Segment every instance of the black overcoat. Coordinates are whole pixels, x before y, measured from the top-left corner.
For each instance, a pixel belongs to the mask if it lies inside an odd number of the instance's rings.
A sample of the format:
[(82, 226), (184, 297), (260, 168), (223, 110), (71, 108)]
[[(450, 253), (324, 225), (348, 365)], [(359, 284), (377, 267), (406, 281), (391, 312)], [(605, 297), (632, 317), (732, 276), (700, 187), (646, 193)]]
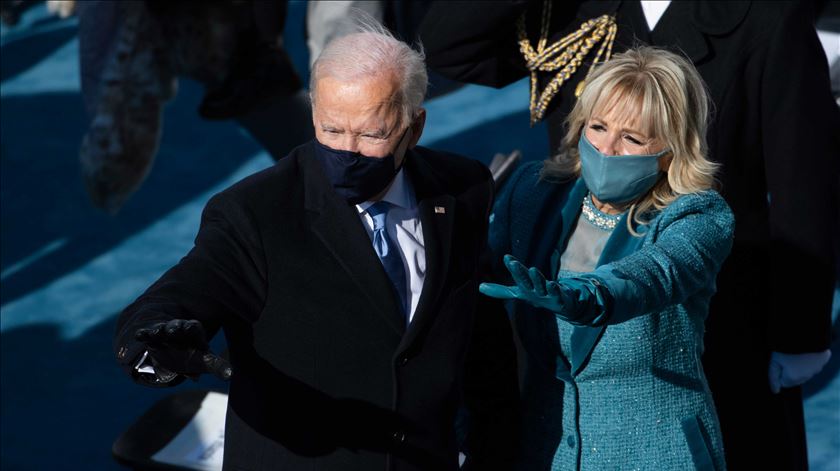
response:
[[(515, 356), (509, 323), (502, 307), (478, 296), (479, 259), (486, 246), (487, 218), (492, 200), (492, 182), (487, 168), (475, 161), (418, 147), (409, 153), (405, 167), (415, 190), (424, 237), (427, 262), (424, 286), (413, 320), (406, 329), (386, 275), (355, 208), (335, 195), (307, 143), (272, 167), (247, 178), (213, 197), (205, 208), (194, 248), (120, 315), (114, 350), (129, 374), (143, 346), (132, 339), (136, 330), (153, 322), (174, 318), (199, 319), (209, 332), (225, 331), (233, 369), (226, 424), (224, 468), (231, 470), (319, 469), (324, 470), (387, 470), (457, 469), (456, 412), (462, 404), (468, 413), (467, 454), (475, 468), (482, 469), (493, 463), (503, 467), (511, 455), (517, 398)], [(481, 316), (476, 315), (476, 304), (484, 303)]]
[[(813, 2), (751, 1), (701, 2), (673, 1), (651, 32), (638, 1), (559, 2), (554, 0), (548, 45), (578, 28), (583, 21), (605, 14), (616, 15), (618, 30), (613, 52), (620, 52), (634, 45), (648, 44), (669, 48), (690, 58), (707, 84), (715, 106), (707, 135), (710, 158), (722, 164), (719, 189), (736, 216), (735, 244), (718, 277), (718, 294), (713, 298), (707, 325), (704, 365), (719, 413), (729, 465), (733, 469), (802, 469), (807, 467), (800, 388), (787, 389), (777, 396), (770, 394), (766, 371), (771, 350), (792, 353), (821, 351), (829, 347), (837, 233), (840, 148), (840, 115), (830, 92), (827, 62), (814, 28)], [(495, 2), (435, 2), (420, 29), (430, 67), (451, 79), (500, 87), (529, 75), (517, 43), (515, 21), (527, 10), (527, 30), (533, 47), (538, 41), (542, 0)], [(593, 57), (589, 57), (553, 99), (547, 113), (550, 147), (556, 153), (564, 134), (563, 121), (574, 103), (573, 93)], [(555, 74), (539, 73), (540, 91)]]

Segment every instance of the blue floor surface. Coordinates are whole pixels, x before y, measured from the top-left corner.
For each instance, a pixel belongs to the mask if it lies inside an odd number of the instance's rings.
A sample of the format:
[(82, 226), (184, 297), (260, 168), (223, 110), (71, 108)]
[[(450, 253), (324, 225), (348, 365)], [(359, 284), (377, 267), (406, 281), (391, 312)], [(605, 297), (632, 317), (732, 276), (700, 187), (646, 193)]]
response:
[[(196, 82), (181, 80), (178, 95), (165, 109), (163, 138), (151, 175), (115, 217), (93, 208), (82, 186), (77, 153), (87, 121), (80, 93), (76, 20), (49, 19), (43, 6), (29, 11), (17, 27), (1, 29), (0, 46), (0, 218), (0, 270), (0, 467), (4, 470), (121, 469), (110, 456), (111, 443), (124, 429), (156, 401), (173, 391), (137, 387), (117, 368), (110, 348), (116, 314), (191, 248), (201, 210), (211, 195), (245, 176), (273, 164), (269, 154), (256, 139), (272, 133), (281, 135), (280, 149), (293, 145), (301, 134), (289, 131), (309, 119), (302, 98), (288, 108), (298, 110), (262, 129), (233, 122), (205, 122), (195, 113), (204, 91)], [(544, 127), (528, 127), (527, 84), (524, 80), (499, 91), (470, 85), (428, 101), (428, 123), (421, 144), (465, 154), (488, 163), (494, 153), (521, 148), (526, 160), (545, 158), (547, 147)], [(815, 471), (839, 471), (840, 465), (840, 353), (835, 342), (833, 362), (807, 390), (806, 408), (810, 459)], [(301, 35), (303, 2), (290, 2), (288, 35)], [(301, 71), (307, 62), (300, 36), (286, 41)], [(224, 383), (205, 378), (179, 387), (225, 390)]]

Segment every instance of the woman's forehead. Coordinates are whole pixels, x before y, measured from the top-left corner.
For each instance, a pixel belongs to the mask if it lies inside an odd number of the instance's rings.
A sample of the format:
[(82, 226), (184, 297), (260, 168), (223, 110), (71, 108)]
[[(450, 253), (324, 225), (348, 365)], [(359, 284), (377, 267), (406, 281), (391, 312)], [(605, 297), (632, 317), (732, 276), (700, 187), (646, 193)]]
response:
[(635, 129), (642, 132), (649, 133), (653, 128), (653, 124), (648, 113), (644, 113), (641, 97), (633, 96), (628, 93), (624, 93), (614, 92), (614, 93), (602, 95), (593, 105), (590, 118), (598, 119), (625, 128)]

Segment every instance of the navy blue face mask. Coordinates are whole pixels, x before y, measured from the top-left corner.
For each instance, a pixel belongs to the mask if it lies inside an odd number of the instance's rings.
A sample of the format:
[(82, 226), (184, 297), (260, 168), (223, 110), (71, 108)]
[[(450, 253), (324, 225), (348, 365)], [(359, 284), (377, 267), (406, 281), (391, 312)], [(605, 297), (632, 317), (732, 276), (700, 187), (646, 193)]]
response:
[(630, 155), (608, 156), (600, 152), (589, 142), (582, 132), (579, 142), (579, 151), (582, 170), (582, 177), (589, 191), (599, 200), (605, 203), (623, 203), (631, 201), (646, 193), (658, 180), (660, 176), (659, 163), (658, 159), (670, 151), (666, 149), (656, 154), (646, 155)]
[[(399, 168), (396, 164), (396, 158), (393, 152), (382, 158), (366, 156), (358, 152), (338, 150), (329, 147), (314, 139), (315, 154), (334, 190), (351, 204), (358, 204), (368, 200), (385, 189), (399, 171), (406, 159), (402, 158)], [(396, 151), (401, 150), (405, 133), (396, 147)]]

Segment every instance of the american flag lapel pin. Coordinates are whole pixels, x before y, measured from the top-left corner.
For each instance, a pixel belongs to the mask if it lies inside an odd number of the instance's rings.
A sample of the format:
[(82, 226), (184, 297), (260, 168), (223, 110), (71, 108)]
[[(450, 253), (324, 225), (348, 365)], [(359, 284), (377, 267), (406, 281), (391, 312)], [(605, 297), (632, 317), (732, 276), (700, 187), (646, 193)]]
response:
[(434, 209), (435, 213), (438, 214), (445, 214), (445, 208), (441, 206), (435, 206)]

